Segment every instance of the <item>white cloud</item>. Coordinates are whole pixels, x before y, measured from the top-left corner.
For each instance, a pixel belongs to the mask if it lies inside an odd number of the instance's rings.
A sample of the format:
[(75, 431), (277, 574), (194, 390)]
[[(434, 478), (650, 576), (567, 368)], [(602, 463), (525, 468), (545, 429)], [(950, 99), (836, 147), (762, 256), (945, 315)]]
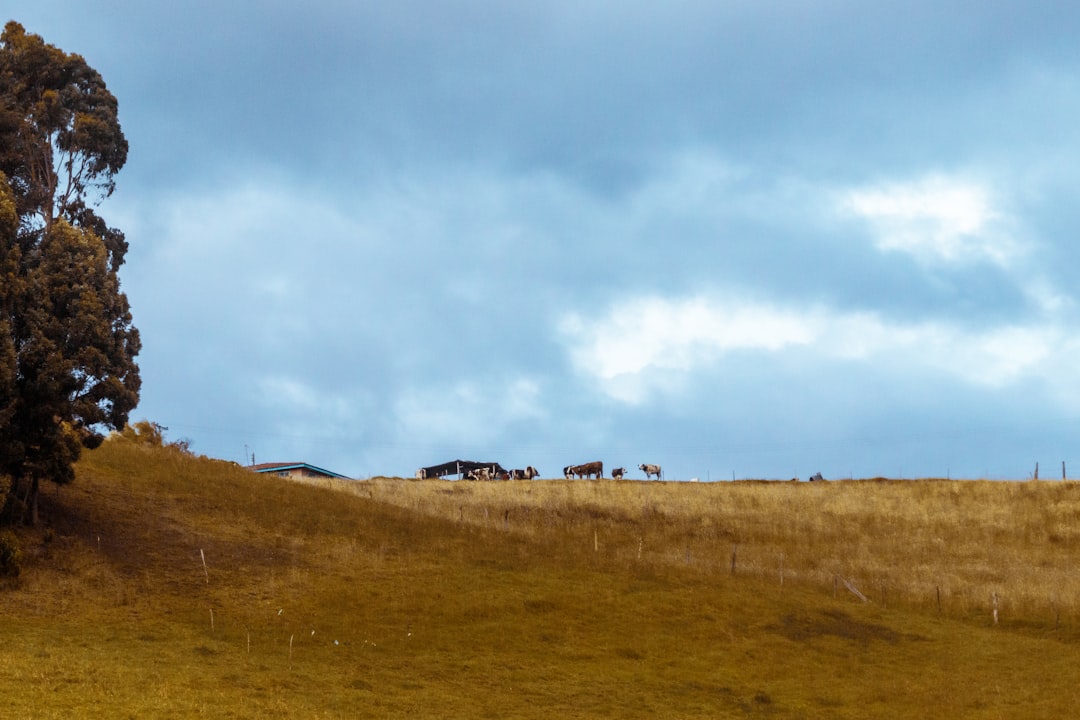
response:
[(880, 250), (906, 252), (922, 261), (953, 262), (988, 261), (1003, 267), (1020, 252), (1020, 247), (1008, 231), (1008, 219), (995, 207), (991, 192), (980, 183), (939, 176), (932, 176), (917, 181), (891, 183), (853, 190), (844, 193), (840, 201), (842, 211), (867, 220), (877, 233), (876, 245)]
[(653, 367), (687, 369), (718, 353), (740, 349), (778, 350), (788, 345), (809, 343), (818, 332), (814, 327), (818, 321), (811, 315), (784, 311), (759, 305), (734, 303), (715, 304), (701, 297), (682, 300), (647, 297), (630, 301), (613, 308), (606, 319), (591, 323), (576, 315), (565, 317), (559, 326), (563, 335), (571, 338), (574, 359), (600, 378), (607, 379)]
[(609, 396), (629, 404), (642, 403), (651, 393), (668, 391), (695, 372), (719, 366), (727, 355), (739, 351), (760, 353), (765, 363), (771, 355), (795, 348), (827, 361), (873, 364), (890, 373), (922, 370), (946, 374), (963, 382), (996, 388), (1039, 373), (1068, 340), (1056, 325), (1005, 326), (977, 332), (943, 322), (897, 323), (870, 312), (841, 313), (823, 308), (785, 308), (763, 303), (701, 297), (677, 300), (654, 297), (639, 298), (617, 305), (601, 318), (587, 319), (578, 314), (566, 315), (559, 328), (573, 363), (583, 374), (595, 378)]

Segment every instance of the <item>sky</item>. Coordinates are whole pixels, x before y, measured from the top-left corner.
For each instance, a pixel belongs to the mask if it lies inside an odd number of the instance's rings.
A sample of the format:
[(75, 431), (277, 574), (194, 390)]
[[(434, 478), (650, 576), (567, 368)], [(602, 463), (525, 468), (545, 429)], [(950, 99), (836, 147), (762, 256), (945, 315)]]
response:
[(620, 1), (249, 0), (148, 3), (143, 0), (17, 0), (7, 16), (98, 70), (117, 99), (130, 157), (101, 213), (131, 244), (121, 278), (142, 337), (140, 404), (130, 418), (157, 421), (197, 453), (237, 462), (305, 462), (356, 478), (414, 474), (417, 468), (459, 458), (535, 467), (550, 478), (567, 465), (602, 459), (607, 469), (660, 463), (667, 479), (926, 477), (1017, 479), (1080, 476), (1080, 122), (1080, 5), (1032, 0)]

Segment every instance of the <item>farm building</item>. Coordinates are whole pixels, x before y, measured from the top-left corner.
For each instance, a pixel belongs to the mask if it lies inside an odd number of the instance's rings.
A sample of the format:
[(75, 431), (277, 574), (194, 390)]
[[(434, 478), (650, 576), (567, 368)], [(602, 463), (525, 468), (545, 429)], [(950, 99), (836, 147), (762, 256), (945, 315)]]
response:
[(327, 478), (350, 479), (346, 476), (305, 463), (298, 462), (290, 463), (264, 463), (248, 466), (250, 470), (260, 473), (271, 473), (281, 477), (293, 479), (310, 479)]
[(507, 472), (498, 462), (479, 462), (463, 460), (455, 460), (438, 465), (417, 469), (416, 478), (439, 478), (454, 475), (461, 477), (470, 472), (485, 469), (494, 474)]

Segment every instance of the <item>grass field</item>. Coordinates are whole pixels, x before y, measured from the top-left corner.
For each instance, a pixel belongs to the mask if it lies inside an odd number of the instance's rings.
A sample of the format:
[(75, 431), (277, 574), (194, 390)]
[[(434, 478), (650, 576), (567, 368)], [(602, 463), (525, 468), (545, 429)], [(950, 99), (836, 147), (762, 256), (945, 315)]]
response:
[(1080, 700), (1080, 595), (1072, 566), (1078, 543), (1080, 486), (1070, 482), (856, 481), (824, 483), (681, 483), (548, 480), (484, 483), (387, 479), (306, 485), (118, 438), (85, 455), (73, 485), (45, 492), (42, 529), (21, 531), (22, 574), (0, 591), (0, 686), (7, 718), (132, 717), (309, 718), (702, 718), (751, 717), (804, 718), (1052, 718), (1072, 716)]

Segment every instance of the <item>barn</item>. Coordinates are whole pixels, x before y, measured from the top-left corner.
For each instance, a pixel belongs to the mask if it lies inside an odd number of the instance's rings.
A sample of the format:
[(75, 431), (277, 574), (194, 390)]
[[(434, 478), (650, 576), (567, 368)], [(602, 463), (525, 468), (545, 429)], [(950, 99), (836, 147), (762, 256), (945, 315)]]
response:
[(470, 472), (487, 468), (494, 476), (507, 471), (497, 462), (481, 462), (462, 460), (454, 460), (444, 463), (418, 469), (416, 475), (417, 479), (432, 478), (440, 478), (456, 474), (459, 478)]

